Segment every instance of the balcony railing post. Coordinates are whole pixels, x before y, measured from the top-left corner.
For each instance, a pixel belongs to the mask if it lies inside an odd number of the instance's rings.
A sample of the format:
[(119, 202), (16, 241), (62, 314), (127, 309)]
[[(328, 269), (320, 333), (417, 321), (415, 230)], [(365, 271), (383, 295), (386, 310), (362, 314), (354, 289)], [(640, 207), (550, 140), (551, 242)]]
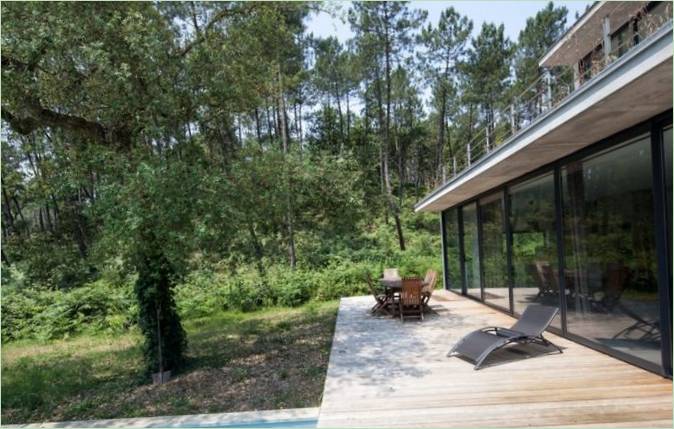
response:
[(573, 66), (573, 83), (574, 89), (577, 89), (581, 84), (582, 79), (581, 76), (580, 67), (578, 62), (575, 62)]
[(602, 34), (603, 38), (602, 42), (603, 46), (604, 62), (605, 67), (610, 61), (610, 55), (612, 50), (611, 41), (611, 33), (610, 16), (605, 16), (602, 21)]
[(471, 145), (469, 142), (467, 145), (467, 162), (469, 168), (471, 164)]
[(490, 146), (490, 125), (487, 125), (486, 130), (486, 152), (489, 152)]
[(457, 172), (457, 169), (456, 158), (454, 155), (452, 158), (453, 176), (456, 176)]
[(517, 99), (515, 99), (513, 103), (510, 104), (510, 119), (511, 133), (514, 135), (516, 131), (516, 126), (515, 107), (515, 103), (517, 103)]
[(545, 77), (546, 91), (545, 95), (546, 101), (545, 99), (544, 105), (546, 110), (550, 109), (552, 106), (552, 76), (549, 70), (545, 70)]

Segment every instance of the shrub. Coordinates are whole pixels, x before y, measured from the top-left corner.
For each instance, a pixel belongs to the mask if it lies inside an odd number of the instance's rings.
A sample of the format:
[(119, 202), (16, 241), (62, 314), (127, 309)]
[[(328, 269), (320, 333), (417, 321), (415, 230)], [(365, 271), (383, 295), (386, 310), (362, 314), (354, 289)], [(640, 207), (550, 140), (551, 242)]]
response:
[(116, 333), (127, 329), (136, 321), (137, 309), (132, 296), (131, 282), (115, 285), (102, 279), (68, 291), (9, 287), (3, 288), (2, 313), (2, 341), (21, 339), (34, 339), (45, 340), (65, 337), (86, 331)]
[(144, 337), (143, 348), (145, 367), (147, 374), (169, 369), (174, 371), (181, 368), (185, 360), (184, 353), (187, 348), (187, 340), (176, 305), (173, 293), (175, 272), (168, 260), (162, 253), (148, 255), (139, 260), (138, 266), (139, 270), (137, 279), (134, 286), (134, 292), (139, 305), (138, 325)]
[(294, 271), (287, 269), (276, 269), (274, 273), (268, 276), (267, 280), (269, 287), (273, 294), (274, 298), (274, 303), (281, 306), (294, 307), (303, 304), (311, 299), (313, 292), (316, 288), (316, 275), (310, 271), (298, 270)]

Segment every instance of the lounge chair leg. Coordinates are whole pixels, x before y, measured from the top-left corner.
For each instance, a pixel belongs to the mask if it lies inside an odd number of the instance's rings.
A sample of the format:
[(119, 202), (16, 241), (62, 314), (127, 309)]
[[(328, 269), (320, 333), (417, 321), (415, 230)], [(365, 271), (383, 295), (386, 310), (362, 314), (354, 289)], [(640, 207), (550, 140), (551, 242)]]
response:
[(453, 354), (457, 348), (461, 345), (462, 341), (459, 341), (450, 349), (446, 356), (448, 357), (452, 357)]
[(543, 337), (543, 336), (541, 333), (540, 339), (541, 339), (544, 346), (551, 346), (555, 348), (561, 355), (563, 352), (562, 348)]
[(477, 371), (477, 370), (481, 369), (481, 367), (483, 363), (487, 356), (477, 360), (476, 362), (473, 369)]

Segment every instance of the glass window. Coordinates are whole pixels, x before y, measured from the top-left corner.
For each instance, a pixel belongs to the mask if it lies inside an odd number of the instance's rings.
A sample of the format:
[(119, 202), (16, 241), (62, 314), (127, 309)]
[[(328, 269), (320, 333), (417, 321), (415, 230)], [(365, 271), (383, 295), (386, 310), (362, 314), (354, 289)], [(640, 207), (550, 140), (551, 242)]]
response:
[(447, 278), (449, 282), (448, 288), (461, 293), (462, 285), (460, 266), (459, 231), (458, 230), (458, 208), (452, 208), (444, 211), (445, 221), (445, 249), (447, 260)]
[(622, 56), (632, 47), (634, 38), (633, 31), (632, 31), (634, 23), (630, 21), (625, 23), (621, 28), (611, 35), (611, 55), (613, 60)]
[(485, 301), (509, 310), (509, 292), (507, 275), (506, 246), (506, 240), (504, 226), (502, 193), (497, 193), (480, 200), (480, 216), (482, 224), (482, 241), (484, 297)]
[(674, 203), (672, 199), (672, 180), (673, 182), (672, 171), (673, 167), (672, 162), (673, 141), (672, 128), (671, 126), (663, 131), (664, 160), (665, 176), (665, 184), (666, 202), (668, 218), (667, 218), (669, 237), (668, 244), (670, 247), (670, 256), (671, 254), (671, 246), (673, 238), (672, 235), (672, 206)]
[(567, 298), (567, 327), (569, 332), (590, 339), (606, 346), (657, 364), (661, 363), (660, 348), (660, 328), (653, 212), (650, 137), (646, 135), (632, 142), (568, 164), (562, 169), (565, 261), (566, 282), (571, 291)]
[(466, 291), (470, 295), (481, 299), (479, 259), (478, 229), (477, 208), (476, 203), (471, 203), (462, 207), (464, 258)]
[[(521, 314), (529, 304), (540, 304), (559, 307), (558, 261), (555, 218), (555, 200), (554, 173), (549, 173), (510, 187), (508, 194), (510, 209), (510, 226), (512, 237), (513, 295), (513, 312)], [(562, 327), (559, 314), (553, 322), (553, 326)]]

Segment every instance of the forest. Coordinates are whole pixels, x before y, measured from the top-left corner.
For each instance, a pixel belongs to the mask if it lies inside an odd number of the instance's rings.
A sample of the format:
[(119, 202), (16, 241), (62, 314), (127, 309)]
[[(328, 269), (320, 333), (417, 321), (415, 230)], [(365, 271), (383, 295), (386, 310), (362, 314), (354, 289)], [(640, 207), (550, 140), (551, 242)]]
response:
[[(503, 23), (484, 23), (480, 28), (449, 6), (434, 23), (411, 2), (353, 2), (336, 11), (319, 2), (11, 2), (2, 4), (2, 344), (25, 339), (47, 340), (87, 332), (122, 332), (138, 328), (144, 335), (148, 371), (157, 367), (157, 340), (165, 346), (164, 367), (180, 369), (186, 344), (182, 321), (227, 309), (247, 311), (276, 306), (293, 306), (367, 292), (365, 275), (378, 276), (385, 266), (398, 266), (405, 276), (442, 268), (438, 216), (413, 214), (414, 202), (448, 179), (456, 153), (539, 76), (538, 60), (566, 28), (567, 8), (543, 3), (514, 41), (505, 36)], [(321, 10), (339, 14), (355, 34), (344, 44), (334, 37), (318, 38), (306, 30), (307, 18)]]

